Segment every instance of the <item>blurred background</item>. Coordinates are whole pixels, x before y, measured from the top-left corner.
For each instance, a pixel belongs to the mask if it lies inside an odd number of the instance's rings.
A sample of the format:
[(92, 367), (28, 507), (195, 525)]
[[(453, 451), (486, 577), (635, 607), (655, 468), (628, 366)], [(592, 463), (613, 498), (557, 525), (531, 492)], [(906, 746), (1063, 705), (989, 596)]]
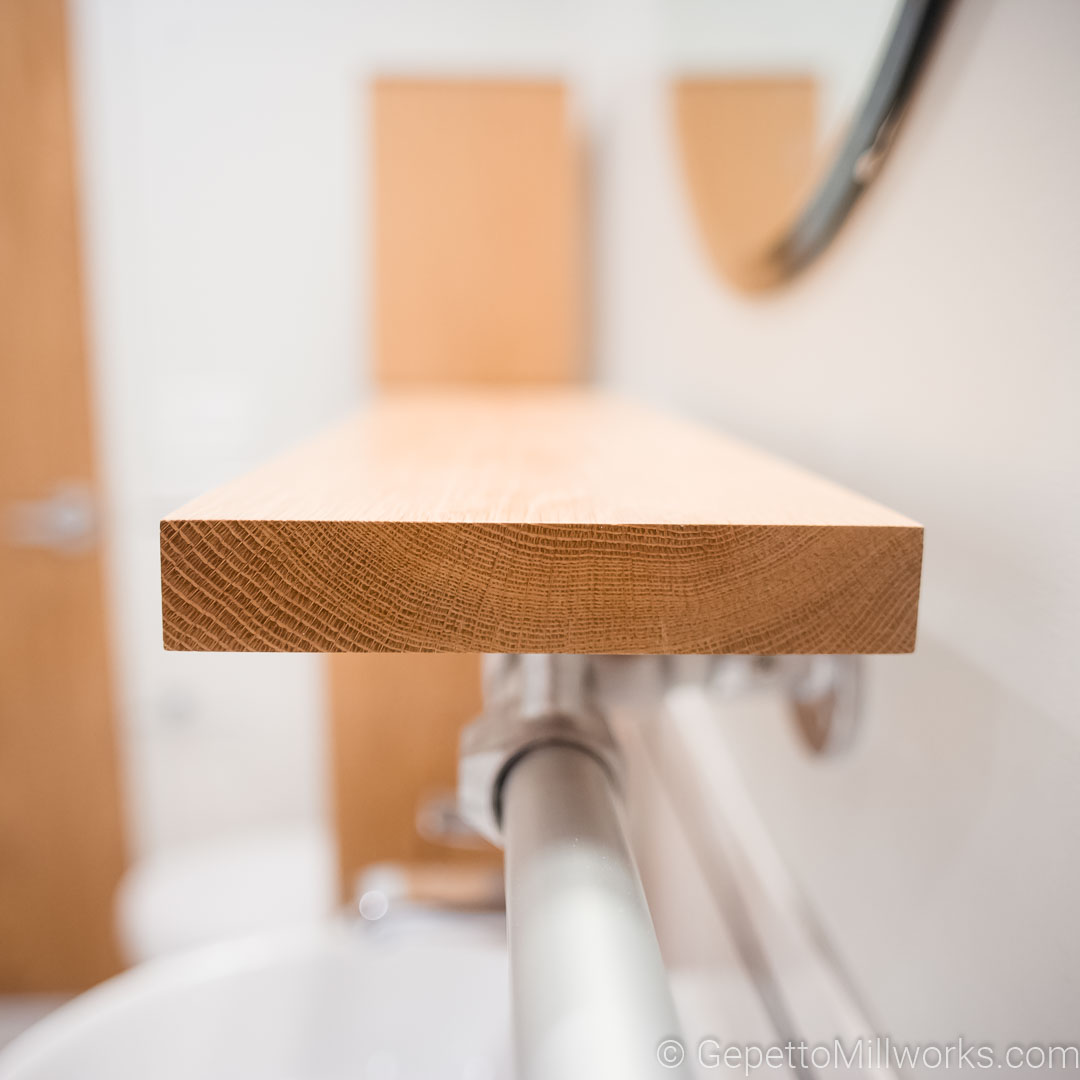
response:
[[(0, 993), (71, 993), (135, 960), (262, 926), (317, 919), (353, 894), (354, 865), (340, 855), (332, 715), (349, 697), (323, 657), (164, 653), (161, 642), (157, 522), (166, 512), (347, 414), (382, 382), (376, 350), (379, 92), (405, 81), (547, 86), (580, 183), (561, 212), (576, 234), (567, 366), (603, 384), (721, 426), (899, 509), (927, 526), (918, 653), (868, 662), (863, 736), (853, 753), (824, 767), (801, 750), (774, 702), (724, 719), (731, 742), (771, 832), (874, 1014), (908, 1037), (1073, 1038), (1077, 996), (1080, 716), (1077, 711), (1080, 341), (1080, 218), (1072, 205), (1080, 183), (1080, 7), (1069, 0), (958, 0), (944, 25), (887, 164), (826, 251), (792, 280), (766, 280), (755, 259), (795, 219), (836, 155), (875, 77), (900, 5), (889, 0), (588, 2), (203, 0), (0, 1), (0, 427), (5, 533), (0, 562)], [(373, 845), (369, 861), (432, 855), (432, 839)], [(453, 783), (442, 758), (417, 782), (428, 805)], [(365, 698), (381, 716), (412, 708), (401, 686)], [(387, 827), (371, 806), (348, 819), (361, 841)], [(394, 828), (413, 831), (411, 788)], [(367, 747), (392, 778), (394, 749)]]

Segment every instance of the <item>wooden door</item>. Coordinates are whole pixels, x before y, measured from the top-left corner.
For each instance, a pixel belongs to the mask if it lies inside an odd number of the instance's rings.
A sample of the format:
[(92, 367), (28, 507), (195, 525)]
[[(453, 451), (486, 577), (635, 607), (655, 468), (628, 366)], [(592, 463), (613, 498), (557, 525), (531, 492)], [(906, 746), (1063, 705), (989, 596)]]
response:
[(63, 0), (0, 0), (0, 992), (80, 990), (119, 968), (112, 930), (112, 896), (123, 866), (114, 723), (106, 639), (101, 554), (90, 529), (94, 482), (76, 206), (71, 95)]

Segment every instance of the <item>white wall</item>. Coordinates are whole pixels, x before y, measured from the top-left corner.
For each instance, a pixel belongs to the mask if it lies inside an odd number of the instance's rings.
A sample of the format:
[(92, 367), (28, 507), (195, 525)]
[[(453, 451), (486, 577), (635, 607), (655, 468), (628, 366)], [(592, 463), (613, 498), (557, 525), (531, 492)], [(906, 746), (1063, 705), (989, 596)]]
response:
[(1080, 183), (1079, 5), (1070, 0), (963, 0), (889, 167), (830, 253), (795, 285), (767, 299), (741, 299), (711, 275), (688, 215), (655, 71), (655, 4), (332, 0), (75, 0), (74, 12), (93, 337), (108, 484), (112, 579), (126, 708), (130, 781), (139, 848), (148, 851), (246, 825), (318, 820), (323, 812), (320, 667), (314, 658), (165, 655), (159, 651), (156, 520), (167, 508), (334, 417), (363, 393), (367, 323), (364, 75), (374, 70), (546, 71), (569, 78), (594, 135), (598, 366), (603, 380), (723, 424), (920, 518), (928, 527), (919, 653), (872, 663), (864, 740), (850, 758), (824, 765), (803, 759), (779, 713), (732, 720), (732, 734), (773, 827), (885, 1031), (904, 1038), (1075, 1039), (1080, 910), (1077, 672), (1080, 577), (1077, 573), (1080, 218), (1073, 206)]
[(683, 198), (658, 87), (643, 85), (606, 142), (602, 375), (627, 390), (702, 416), (851, 485), (923, 521), (927, 531), (918, 653), (871, 662), (864, 739), (850, 758), (823, 764), (804, 757), (777, 706), (731, 715), (729, 729), (769, 820), (883, 1030), (898, 1038), (952, 1040), (959, 1034), (996, 1041), (1076, 1040), (1080, 982), (1080, 662), (1080, 435), (1080, 65), (1080, 6), (1070, 0), (968, 0), (959, 6), (891, 161), (830, 252), (797, 283), (765, 299), (740, 298), (711, 275)]

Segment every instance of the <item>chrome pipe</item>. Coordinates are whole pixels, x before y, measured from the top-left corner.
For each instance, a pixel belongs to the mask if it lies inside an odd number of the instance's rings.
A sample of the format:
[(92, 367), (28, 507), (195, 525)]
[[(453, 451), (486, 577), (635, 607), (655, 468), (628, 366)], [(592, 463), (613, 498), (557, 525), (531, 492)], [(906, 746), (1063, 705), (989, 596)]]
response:
[(638, 873), (624, 833), (615, 789), (601, 760), (579, 745), (551, 743), (532, 746), (508, 766), (499, 794), (506, 863), (506, 886), (513, 1009), (520, 1080), (642, 1080), (685, 1075), (676, 1062), (677, 1021), (666, 974)]

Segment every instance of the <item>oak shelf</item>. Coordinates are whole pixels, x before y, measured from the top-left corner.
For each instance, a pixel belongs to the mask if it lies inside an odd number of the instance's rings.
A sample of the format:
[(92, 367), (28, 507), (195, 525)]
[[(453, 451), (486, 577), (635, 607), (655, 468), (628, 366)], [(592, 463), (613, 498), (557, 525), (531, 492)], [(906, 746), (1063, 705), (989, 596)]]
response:
[(708, 429), (596, 393), (536, 389), (391, 393), (348, 422), (280, 459), (189, 503), (160, 523), (165, 648), (176, 650), (318, 652), (837, 653), (908, 652), (915, 646), (923, 528), (879, 504)]

